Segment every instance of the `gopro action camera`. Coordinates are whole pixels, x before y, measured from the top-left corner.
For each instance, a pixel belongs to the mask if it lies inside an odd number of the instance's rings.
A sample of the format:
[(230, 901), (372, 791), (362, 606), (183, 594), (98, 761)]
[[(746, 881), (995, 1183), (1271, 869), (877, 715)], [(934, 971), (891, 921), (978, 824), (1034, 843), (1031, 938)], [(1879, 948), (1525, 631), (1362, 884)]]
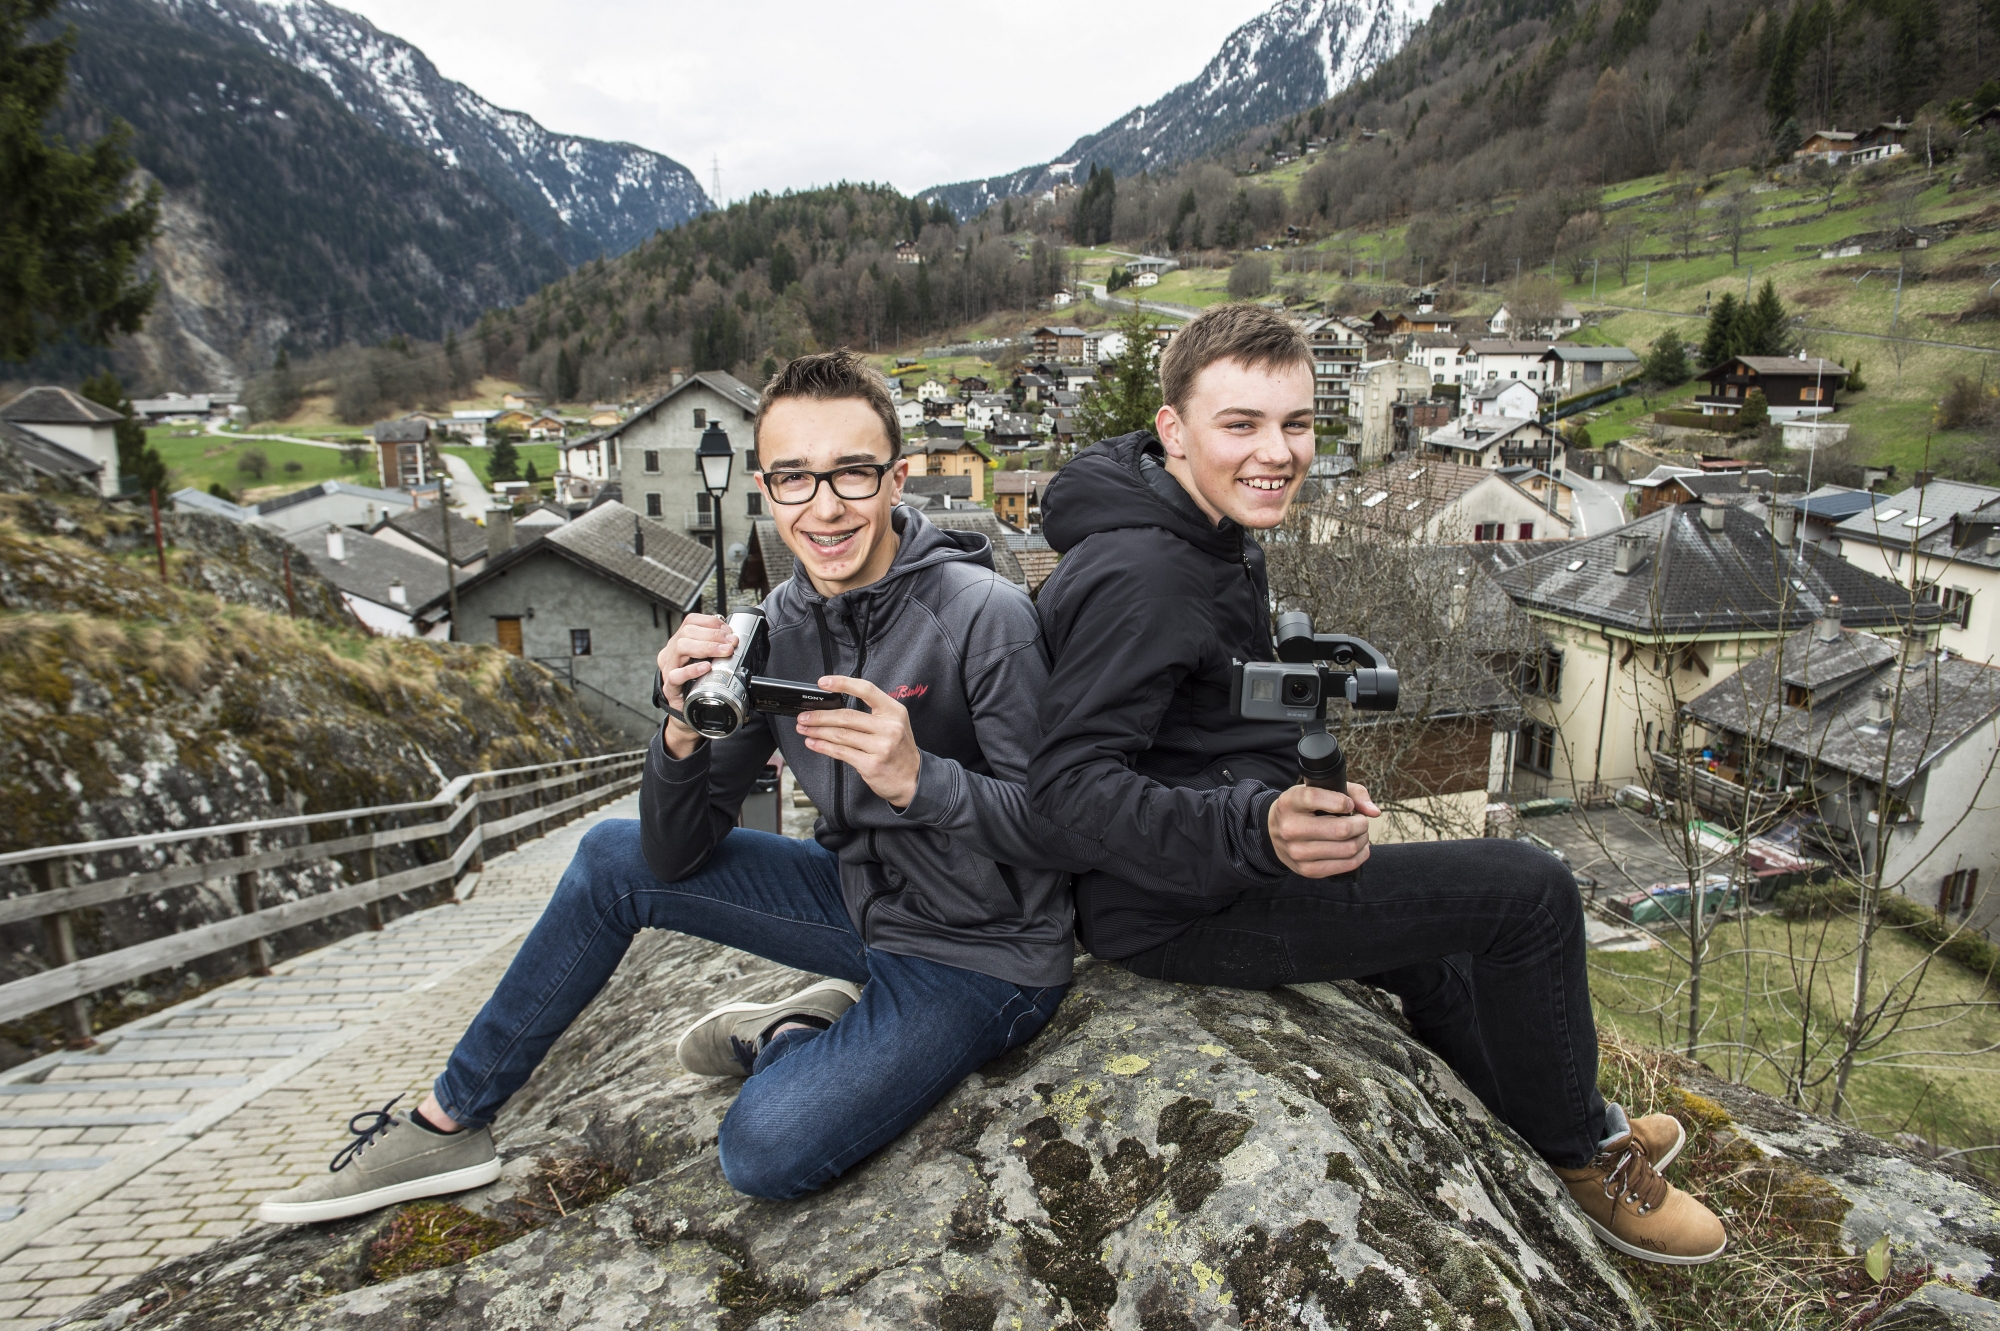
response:
[(778, 715), (795, 715), (808, 710), (836, 710), (846, 705), (847, 695), (830, 692), (806, 683), (762, 676), (769, 648), (767, 623), (761, 611), (741, 611), (728, 616), (728, 626), (739, 642), (732, 656), (712, 662), (711, 670), (684, 689), (683, 712), (690, 727), (709, 739), (726, 739), (747, 721), (753, 712)]
[(1327, 729), (1327, 703), (1341, 700), (1357, 710), (1394, 711), (1399, 698), (1399, 678), (1382, 653), (1364, 640), (1346, 635), (1315, 634), (1309, 615), (1294, 611), (1278, 615), (1276, 639), (1278, 662), (1237, 662), (1233, 671), (1232, 704), (1236, 715), (1252, 720), (1297, 722), (1303, 730), (1297, 749), (1303, 783), (1346, 793), (1345, 758), (1337, 741)]

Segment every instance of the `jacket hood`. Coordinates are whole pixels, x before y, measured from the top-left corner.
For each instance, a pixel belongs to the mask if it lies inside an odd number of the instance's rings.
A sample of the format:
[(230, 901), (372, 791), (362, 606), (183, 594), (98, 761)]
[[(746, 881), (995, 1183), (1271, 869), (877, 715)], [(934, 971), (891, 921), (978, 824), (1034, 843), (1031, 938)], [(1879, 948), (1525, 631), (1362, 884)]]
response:
[(869, 600), (901, 594), (897, 584), (912, 574), (949, 562), (967, 562), (988, 570), (994, 569), (990, 540), (978, 532), (939, 528), (927, 521), (918, 510), (899, 504), (890, 515), (900, 543), (890, 568), (875, 583), (827, 598), (822, 596), (800, 568), (791, 580), (808, 604)]
[(1127, 528), (1146, 527), (1163, 528), (1217, 559), (1242, 560), (1243, 530), (1229, 518), (1213, 526), (1195, 511), (1185, 512), (1158, 493), (1141, 470), (1142, 458), (1150, 455), (1156, 463), (1164, 463), (1164, 450), (1152, 432), (1141, 431), (1095, 443), (1064, 465), (1045, 491), (1042, 504), (1042, 532), (1056, 551), (1064, 554), (1094, 533)]

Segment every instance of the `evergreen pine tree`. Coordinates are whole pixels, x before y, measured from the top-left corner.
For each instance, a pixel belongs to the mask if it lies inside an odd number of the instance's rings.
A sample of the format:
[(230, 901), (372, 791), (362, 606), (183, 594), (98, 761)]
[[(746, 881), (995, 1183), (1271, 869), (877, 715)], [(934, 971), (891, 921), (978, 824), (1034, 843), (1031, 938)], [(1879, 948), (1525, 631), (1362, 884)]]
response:
[(511, 481), (520, 479), (518, 450), (510, 434), (504, 432), (497, 435), (489, 450), (487, 465), (488, 480), (492, 482)]
[(579, 391), (578, 379), (575, 362), (571, 359), (567, 344), (559, 349), (555, 372), (555, 396), (558, 401), (566, 402), (575, 400)]
[(89, 345), (106, 346), (115, 334), (139, 332), (158, 288), (155, 279), (140, 280), (135, 265), (157, 229), (160, 189), (156, 183), (128, 205), (126, 183), (136, 164), (124, 148), (132, 132), (122, 121), (114, 121), (104, 137), (78, 151), (44, 134), (43, 125), (65, 99), (72, 37), (31, 43), (28, 35), (56, 12), (58, 0), (7, 0), (0, 4), (0, 175), (0, 360), (24, 360), (68, 330)]
[(1701, 347), (1699, 359), (1701, 368), (1710, 368), (1739, 353), (1737, 338), (1739, 334), (1739, 303), (1732, 293), (1725, 293), (1712, 304)]
[(167, 484), (167, 469), (159, 452), (149, 444), (145, 428), (140, 422), (115, 373), (106, 370), (81, 382), (79, 390), (83, 397), (120, 413), (123, 417), (114, 428), (121, 488), (144, 495), (150, 491), (164, 492)]
[(1741, 330), (1733, 353), (1742, 355), (1782, 356), (1791, 354), (1792, 345), (1788, 324), (1789, 316), (1775, 290), (1774, 283), (1768, 278), (1760, 287), (1753, 302), (1740, 308), (1738, 316)]
[(1642, 367), (1645, 378), (1650, 382), (1663, 387), (1673, 387), (1685, 382), (1691, 375), (1686, 344), (1677, 331), (1669, 327), (1654, 341)]
[(1085, 391), (1077, 416), (1079, 443), (1086, 444), (1140, 430), (1151, 430), (1163, 399), (1158, 381), (1154, 343), (1148, 315), (1135, 304), (1116, 325), (1124, 338), (1124, 348), (1110, 360), (1110, 373)]

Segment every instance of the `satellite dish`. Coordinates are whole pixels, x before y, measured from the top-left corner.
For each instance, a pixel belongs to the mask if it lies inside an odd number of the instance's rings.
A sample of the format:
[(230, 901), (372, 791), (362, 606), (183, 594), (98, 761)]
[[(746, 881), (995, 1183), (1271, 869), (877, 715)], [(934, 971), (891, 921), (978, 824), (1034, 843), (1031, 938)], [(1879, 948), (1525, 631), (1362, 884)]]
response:
[(739, 563), (744, 559), (747, 553), (747, 548), (745, 544), (738, 542), (730, 544), (727, 550), (727, 556), (730, 562)]

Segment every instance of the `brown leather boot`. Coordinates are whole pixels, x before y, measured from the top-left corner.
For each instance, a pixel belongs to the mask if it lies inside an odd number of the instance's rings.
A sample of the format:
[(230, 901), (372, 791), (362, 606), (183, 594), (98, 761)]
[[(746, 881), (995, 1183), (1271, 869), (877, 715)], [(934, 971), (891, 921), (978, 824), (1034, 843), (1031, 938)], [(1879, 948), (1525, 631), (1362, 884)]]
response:
[(1580, 1169), (1556, 1169), (1602, 1242), (1639, 1259), (1665, 1264), (1692, 1265), (1706, 1263), (1721, 1255), (1727, 1243), (1722, 1223), (1703, 1204), (1671, 1185), (1655, 1171), (1642, 1138), (1630, 1132), (1607, 1145), (1589, 1165)]
[(1656, 1172), (1664, 1172), (1684, 1147), (1686, 1140), (1685, 1127), (1670, 1114), (1656, 1113), (1630, 1121), (1629, 1130), (1645, 1149), (1648, 1158)]

